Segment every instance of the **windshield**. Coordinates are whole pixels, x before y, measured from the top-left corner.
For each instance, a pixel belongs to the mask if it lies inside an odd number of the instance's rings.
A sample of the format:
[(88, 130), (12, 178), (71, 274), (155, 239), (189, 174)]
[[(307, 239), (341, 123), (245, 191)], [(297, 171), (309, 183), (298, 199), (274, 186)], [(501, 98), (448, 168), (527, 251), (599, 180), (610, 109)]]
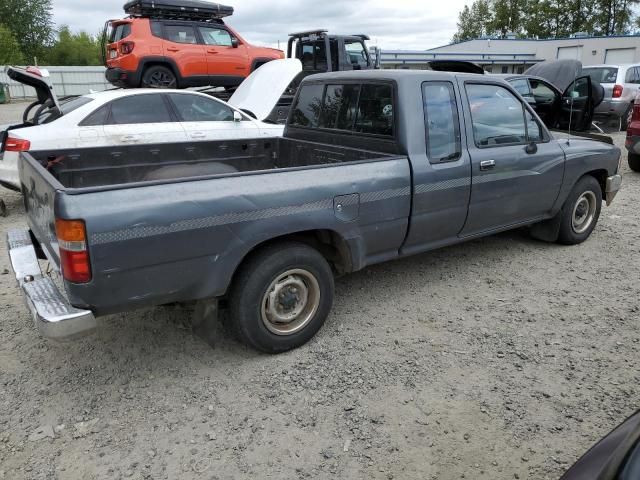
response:
[(600, 83), (616, 83), (617, 79), (618, 72), (618, 68), (614, 67), (599, 67), (595, 68), (583, 68), (583, 74), (590, 76), (593, 81)]

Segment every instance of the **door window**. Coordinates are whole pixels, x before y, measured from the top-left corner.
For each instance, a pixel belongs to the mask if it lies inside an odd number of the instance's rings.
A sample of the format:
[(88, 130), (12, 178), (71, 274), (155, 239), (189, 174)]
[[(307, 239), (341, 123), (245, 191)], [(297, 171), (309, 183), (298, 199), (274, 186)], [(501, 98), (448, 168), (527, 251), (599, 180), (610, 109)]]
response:
[(531, 96), (531, 92), (530, 88), (529, 83), (526, 79), (515, 79), (509, 82), (518, 93), (525, 97)]
[(201, 27), (200, 32), (206, 45), (232, 47), (232, 38), (229, 32), (223, 29), (219, 28)]
[(525, 144), (527, 139), (523, 104), (507, 89), (498, 85), (467, 84), (466, 89), (470, 107), (474, 136), (476, 145), (480, 147)]
[(555, 101), (557, 94), (548, 86), (544, 82), (537, 80), (531, 79), (530, 83), (532, 90), (533, 95), (536, 101)]
[(525, 110), (525, 117), (527, 121), (527, 138), (528, 142), (542, 142), (543, 138), (542, 129), (540, 124), (534, 116), (527, 110)]
[(174, 25), (165, 25), (164, 32), (164, 37), (165, 39), (175, 43), (190, 44), (196, 44), (197, 42), (194, 28), (192, 26)]
[(105, 124), (109, 113), (109, 106), (108, 104), (99, 108), (86, 117), (84, 120), (79, 123), (79, 126), (100, 126)]
[(111, 102), (111, 112), (108, 120), (105, 124), (114, 125), (156, 123), (163, 123), (172, 122), (172, 118), (161, 94), (146, 94), (125, 97)]
[(627, 71), (625, 83), (638, 84), (640, 83), (640, 67), (632, 67)]
[(362, 42), (358, 41), (345, 41), (345, 48), (346, 52), (347, 60), (354, 70), (359, 70), (368, 68), (369, 63), (369, 59), (367, 51)]
[(450, 82), (426, 82), (423, 86), (423, 96), (427, 143), (427, 155), (431, 163), (439, 163), (458, 160), (461, 154), (461, 143), (458, 113), (454, 89)]
[(234, 114), (232, 109), (218, 101), (197, 95), (189, 94), (179, 94), (175, 93), (168, 95), (176, 108), (178, 115), (183, 122), (209, 122), (234, 121)]

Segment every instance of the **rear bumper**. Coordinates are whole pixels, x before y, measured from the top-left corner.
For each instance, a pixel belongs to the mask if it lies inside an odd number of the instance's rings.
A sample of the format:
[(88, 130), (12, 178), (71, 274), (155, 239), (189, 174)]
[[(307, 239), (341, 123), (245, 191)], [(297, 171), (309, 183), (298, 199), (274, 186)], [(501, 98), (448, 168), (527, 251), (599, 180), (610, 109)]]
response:
[(108, 68), (105, 72), (105, 77), (109, 83), (113, 84), (114, 86), (126, 88), (136, 88), (140, 86), (140, 74), (136, 71), (130, 71), (119, 68)]
[(27, 306), (33, 317), (36, 326), (41, 335), (47, 338), (59, 340), (67, 340), (87, 333), (97, 328), (97, 322), (92, 312), (88, 310), (83, 310), (73, 307), (59, 290), (51, 278), (43, 275), (40, 269), (35, 250), (28, 230), (10, 230), (7, 235), (8, 250), (12, 267), (19, 285), (23, 292)]
[(606, 197), (607, 206), (611, 205), (611, 204), (619, 191), (621, 187), (622, 181), (622, 175), (617, 174), (607, 178), (605, 193)]
[(602, 117), (621, 117), (626, 114), (630, 105), (630, 100), (614, 99), (606, 99), (595, 109), (595, 116)]

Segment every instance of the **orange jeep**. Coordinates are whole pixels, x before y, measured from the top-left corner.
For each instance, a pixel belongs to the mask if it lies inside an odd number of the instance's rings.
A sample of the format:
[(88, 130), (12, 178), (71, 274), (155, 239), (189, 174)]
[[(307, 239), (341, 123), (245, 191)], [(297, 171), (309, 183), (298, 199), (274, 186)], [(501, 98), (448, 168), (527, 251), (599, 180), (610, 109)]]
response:
[(284, 58), (284, 54), (281, 50), (253, 46), (223, 22), (222, 18), (233, 14), (233, 8), (199, 0), (132, 0), (123, 7), (130, 17), (120, 20), (110, 20), (105, 29), (107, 39), (105, 63), (107, 67), (106, 77), (109, 82), (118, 87), (132, 87), (181, 88), (197, 86), (212, 86), (232, 88), (237, 86), (258, 67), (272, 60)]

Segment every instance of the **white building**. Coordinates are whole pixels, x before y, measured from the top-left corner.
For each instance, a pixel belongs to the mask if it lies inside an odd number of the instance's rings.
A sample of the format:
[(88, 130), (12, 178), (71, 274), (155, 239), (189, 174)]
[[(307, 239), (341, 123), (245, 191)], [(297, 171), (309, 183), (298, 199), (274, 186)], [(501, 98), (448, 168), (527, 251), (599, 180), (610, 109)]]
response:
[(406, 51), (382, 50), (381, 61), (383, 68), (396, 68), (421, 69), (429, 60), (463, 60), (477, 63), (492, 73), (521, 73), (529, 67), (542, 61), (567, 58), (580, 60), (584, 65), (609, 64), (640, 63), (640, 35), (597, 37), (583, 36), (578, 34), (570, 38), (552, 39), (478, 39), (447, 45), (424, 51)]

